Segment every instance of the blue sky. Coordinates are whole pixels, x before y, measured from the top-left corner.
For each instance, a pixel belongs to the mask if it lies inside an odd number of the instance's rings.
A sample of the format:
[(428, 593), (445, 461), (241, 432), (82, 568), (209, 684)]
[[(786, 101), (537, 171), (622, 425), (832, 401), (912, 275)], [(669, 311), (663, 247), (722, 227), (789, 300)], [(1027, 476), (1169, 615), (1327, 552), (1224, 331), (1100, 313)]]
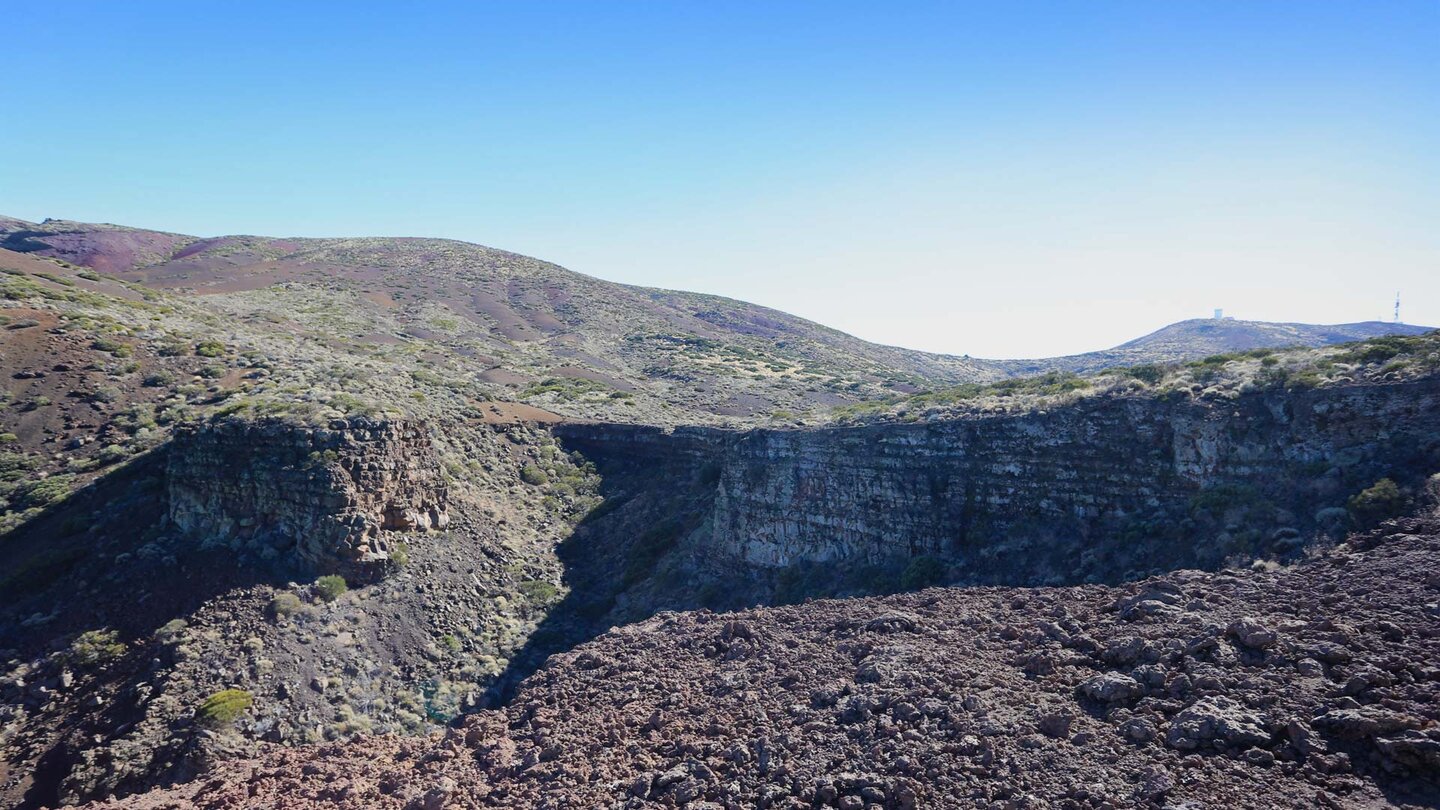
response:
[(634, 2), (607, 3), (25, 3), (6, 8), (6, 47), (0, 51), (0, 213), (104, 221), (198, 234), (447, 236), (517, 250), (610, 280), (723, 294), (787, 310), (880, 342), (979, 356), (1035, 356), (1098, 349), (1217, 306), (1243, 318), (1332, 322), (1380, 318), (1401, 289), (1408, 322), (1440, 323), (1440, 2), (1215, 1), (922, 3)]

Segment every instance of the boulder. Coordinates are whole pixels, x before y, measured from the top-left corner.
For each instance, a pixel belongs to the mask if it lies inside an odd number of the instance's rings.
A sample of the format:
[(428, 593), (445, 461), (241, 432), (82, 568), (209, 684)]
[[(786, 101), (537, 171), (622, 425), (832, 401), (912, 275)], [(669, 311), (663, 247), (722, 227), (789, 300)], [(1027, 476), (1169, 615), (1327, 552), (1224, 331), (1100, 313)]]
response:
[(1107, 672), (1088, 679), (1077, 687), (1077, 692), (1082, 696), (1097, 702), (1107, 704), (1121, 704), (1133, 702), (1143, 696), (1145, 691), (1144, 686), (1137, 680), (1121, 673)]
[(1208, 743), (1220, 747), (1246, 748), (1266, 745), (1271, 741), (1264, 718), (1252, 712), (1235, 700), (1224, 696), (1209, 696), (1199, 700), (1179, 713), (1171, 722), (1166, 738), (1167, 745), (1180, 750), (1195, 750)]

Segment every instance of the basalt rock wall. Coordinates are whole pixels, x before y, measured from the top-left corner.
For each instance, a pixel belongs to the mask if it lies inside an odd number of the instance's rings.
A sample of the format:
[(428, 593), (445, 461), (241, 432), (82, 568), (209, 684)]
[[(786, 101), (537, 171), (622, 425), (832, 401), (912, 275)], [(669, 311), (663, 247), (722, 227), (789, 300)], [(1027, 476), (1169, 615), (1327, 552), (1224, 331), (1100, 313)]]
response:
[(169, 449), (166, 473), (169, 523), (182, 534), (213, 544), (224, 544), (268, 558), (285, 557), (314, 570), (360, 574), (389, 557), (392, 541), (389, 533), (444, 528), (448, 522), (446, 490), (440, 464), (424, 424), (402, 420), (381, 421), (357, 418), (332, 422), (326, 427), (303, 426), (279, 420), (227, 419), (179, 429)]
[(1117, 579), (1159, 568), (1216, 565), (1229, 556), (1295, 550), (1313, 537), (1347, 528), (1343, 507), (1349, 497), (1384, 475), (1411, 483), (1440, 468), (1440, 381), (1258, 392), (1227, 400), (1139, 397), (1090, 399), (1040, 412), (990, 415), (925, 424), (889, 424), (836, 429), (730, 431), (694, 428), (668, 432), (644, 426), (566, 425), (555, 429), (563, 442), (594, 460), (603, 474), (624, 479), (628, 488), (672, 485), (697, 464), (710, 472), (687, 477), (713, 488), (709, 519), (686, 543), (697, 560), (722, 569), (740, 563), (764, 568), (935, 555), (953, 561), (965, 577), (980, 581), (1064, 581)]

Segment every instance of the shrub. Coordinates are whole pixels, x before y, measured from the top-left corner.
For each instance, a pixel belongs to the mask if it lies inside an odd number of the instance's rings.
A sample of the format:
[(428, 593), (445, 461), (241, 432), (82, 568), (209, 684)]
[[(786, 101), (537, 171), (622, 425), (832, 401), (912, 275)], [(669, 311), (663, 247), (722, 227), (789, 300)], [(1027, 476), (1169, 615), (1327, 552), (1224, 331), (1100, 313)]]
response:
[(26, 509), (35, 508), (43, 508), (61, 500), (69, 494), (75, 477), (69, 474), (61, 474), (19, 485), (10, 497), (12, 508)]
[(1377, 342), (1361, 344), (1347, 352), (1337, 355), (1336, 359), (1342, 362), (1354, 364), (1366, 364), (1387, 361), (1398, 355), (1402, 352), (1401, 347), (1389, 342), (1375, 341)]
[(72, 642), (69, 652), (69, 657), (72, 662), (81, 666), (97, 666), (113, 660), (123, 655), (126, 650), (125, 645), (118, 640), (118, 634), (112, 630), (92, 630), (81, 634)]
[(396, 569), (400, 569), (405, 567), (409, 564), (410, 560), (407, 547), (403, 544), (400, 544), (389, 552), (389, 561), (391, 566)]
[(215, 693), (206, 698), (196, 711), (196, 718), (199, 723), (210, 728), (222, 728), (233, 723), (253, 705), (253, 698), (249, 692), (237, 689), (227, 689)]
[(938, 584), (943, 579), (945, 572), (945, 566), (940, 560), (929, 556), (920, 556), (912, 559), (900, 576), (900, 587), (904, 590), (918, 590)]
[(89, 394), (88, 398), (90, 402), (107, 403), (112, 403), (120, 397), (121, 393), (117, 387), (108, 385), (103, 385), (98, 387)]
[(206, 340), (197, 344), (195, 348), (195, 354), (204, 357), (213, 358), (223, 356), (226, 351), (226, 347), (224, 343), (216, 340)]
[(288, 592), (282, 592), (276, 594), (269, 603), (269, 611), (276, 619), (287, 618), (303, 610), (303, 604), (296, 594)]
[(175, 382), (175, 375), (167, 371), (160, 371), (148, 375), (144, 377), (142, 384), (147, 387), (167, 387), (171, 385)]
[(317, 579), (314, 584), (316, 594), (325, 602), (332, 602), (348, 591), (348, 586), (344, 578), (338, 575), (326, 575)]
[(538, 466), (531, 464), (523, 468), (520, 474), (521, 480), (528, 484), (537, 486), (542, 485), (548, 482), (548, 478), (545, 474)]
[(186, 620), (180, 618), (176, 618), (169, 621), (156, 630), (153, 635), (156, 640), (162, 643), (171, 643), (177, 640), (187, 626)]
[(104, 447), (97, 453), (96, 458), (100, 464), (108, 465), (121, 461), (130, 455), (129, 450), (123, 446), (116, 444), (112, 444)]
[(1159, 383), (1164, 377), (1166, 373), (1166, 368), (1158, 364), (1145, 364), (1120, 370), (1126, 376), (1151, 385)]
[(552, 583), (542, 580), (528, 580), (520, 583), (518, 587), (521, 593), (533, 604), (542, 606), (547, 605), (554, 601), (558, 594), (558, 588)]
[(1363, 527), (1373, 526), (1388, 518), (1396, 516), (1403, 511), (1405, 504), (1405, 497), (1395, 482), (1388, 478), (1382, 478), (1370, 487), (1350, 499), (1348, 504), (1351, 515), (1357, 524)]

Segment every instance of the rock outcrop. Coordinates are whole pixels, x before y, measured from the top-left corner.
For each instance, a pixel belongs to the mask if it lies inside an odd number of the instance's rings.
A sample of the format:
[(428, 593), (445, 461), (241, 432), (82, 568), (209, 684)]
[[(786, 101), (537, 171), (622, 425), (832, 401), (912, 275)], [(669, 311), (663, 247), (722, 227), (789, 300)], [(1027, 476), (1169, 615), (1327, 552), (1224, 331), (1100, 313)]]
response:
[(1415, 483), (1440, 467), (1440, 380), (1251, 393), (1232, 399), (1099, 397), (1043, 412), (987, 415), (928, 424), (894, 424), (812, 430), (663, 429), (621, 425), (562, 425), (555, 429), (566, 445), (596, 462), (603, 474), (633, 475), (637, 486), (670, 487), (697, 468), (713, 503), (704, 528), (689, 539), (694, 556), (724, 570), (738, 563), (763, 568), (842, 561), (869, 562), (926, 555), (950, 558), (967, 581), (1024, 583), (1113, 580), (1164, 568), (1217, 565), (1228, 557), (1294, 550), (1319, 533), (1340, 534), (1348, 527), (1345, 500), (1384, 475)]
[(211, 544), (222, 544), (270, 558), (287, 555), (295, 562), (322, 572), (336, 571), (357, 574), (389, 558), (392, 542), (386, 533), (445, 528), (448, 523), (446, 487), (438, 459), (424, 424), (404, 420), (384, 421), (354, 418), (315, 428), (278, 420), (257, 421), (226, 419), (178, 429), (169, 451), (166, 473), (169, 521), (179, 532)]

